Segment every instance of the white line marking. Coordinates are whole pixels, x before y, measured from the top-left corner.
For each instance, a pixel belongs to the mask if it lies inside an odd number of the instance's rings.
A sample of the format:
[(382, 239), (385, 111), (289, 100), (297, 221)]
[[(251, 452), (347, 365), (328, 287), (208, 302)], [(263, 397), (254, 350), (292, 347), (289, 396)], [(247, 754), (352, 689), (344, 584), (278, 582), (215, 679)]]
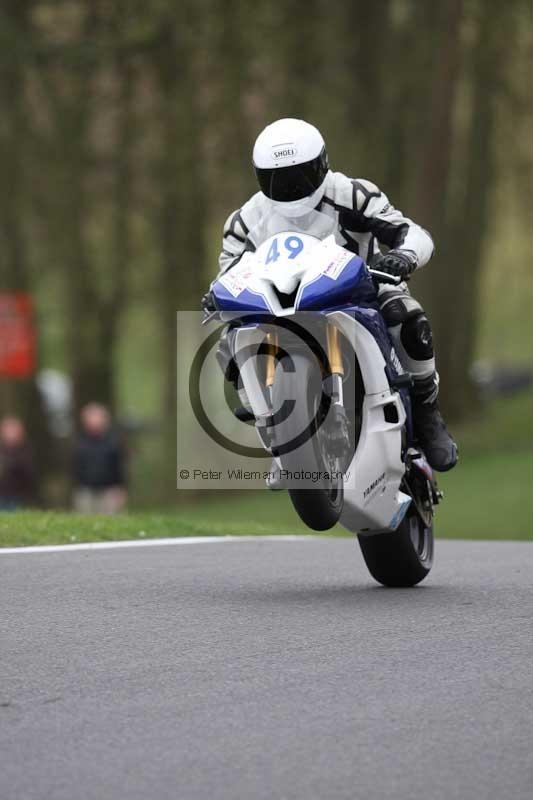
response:
[(13, 554), (47, 553), (113, 549), (137, 547), (170, 546), (196, 544), (239, 542), (258, 542), (262, 541), (277, 542), (285, 542), (308, 541), (324, 538), (320, 536), (308, 535), (245, 535), (241, 536), (233, 535), (225, 536), (199, 536), (113, 541), (92, 542), (72, 544), (12, 547), (0, 548), (0, 555)]

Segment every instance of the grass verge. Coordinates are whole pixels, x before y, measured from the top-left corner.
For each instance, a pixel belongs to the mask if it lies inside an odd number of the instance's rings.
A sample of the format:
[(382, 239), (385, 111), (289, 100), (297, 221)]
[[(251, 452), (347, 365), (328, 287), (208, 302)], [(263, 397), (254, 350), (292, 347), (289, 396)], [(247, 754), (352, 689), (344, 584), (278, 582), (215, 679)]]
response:
[[(461, 462), (455, 470), (440, 477), (439, 482), (446, 498), (437, 511), (435, 531), (440, 538), (460, 538), (533, 540), (533, 492), (531, 488), (533, 471), (533, 394), (525, 393), (493, 403), (479, 419), (470, 421), (455, 432), (461, 447)], [(287, 493), (249, 492), (238, 494), (228, 493), (222, 499), (218, 493), (211, 500), (204, 495), (194, 504), (163, 512), (132, 512), (111, 517), (78, 515), (66, 512), (50, 512), (28, 511), (0, 514), (0, 546), (47, 544), (196, 535), (301, 534), (309, 532), (294, 512)], [(339, 525), (327, 535), (349, 535)]]

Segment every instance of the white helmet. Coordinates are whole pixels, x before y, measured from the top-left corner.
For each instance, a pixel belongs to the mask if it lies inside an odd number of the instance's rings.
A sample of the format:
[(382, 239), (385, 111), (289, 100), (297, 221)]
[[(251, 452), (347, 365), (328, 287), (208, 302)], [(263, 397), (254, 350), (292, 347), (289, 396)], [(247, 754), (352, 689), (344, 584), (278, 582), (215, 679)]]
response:
[(253, 149), (253, 162), (255, 171), (262, 193), (271, 200), (277, 211), (286, 217), (299, 217), (316, 207), (325, 192), (325, 181), (329, 168), (324, 139), (316, 127), (302, 120), (288, 118), (277, 121), (267, 126), (258, 136)]

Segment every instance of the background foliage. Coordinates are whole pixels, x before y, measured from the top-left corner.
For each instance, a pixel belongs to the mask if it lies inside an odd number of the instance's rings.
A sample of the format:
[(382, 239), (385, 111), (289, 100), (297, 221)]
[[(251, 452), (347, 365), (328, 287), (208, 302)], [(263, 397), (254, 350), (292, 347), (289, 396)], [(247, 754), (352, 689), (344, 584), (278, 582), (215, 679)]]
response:
[[(445, 410), (457, 420), (483, 413), (469, 371), (474, 360), (482, 358), (501, 364), (531, 363), (533, 356), (528, 318), (533, 301), (528, 222), (533, 175), (531, 76), (533, 69), (533, 7), (528, 0), (442, 0), (308, 1), (236, 0), (3, 0), (0, 10), (0, 288), (30, 291), (37, 300), (41, 365), (63, 369), (73, 380), (74, 408), (94, 398), (110, 405), (118, 414), (146, 419), (154, 430), (139, 443), (137, 502), (151, 504), (175, 497), (173, 476), (176, 391), (175, 358), (175, 309), (194, 309), (215, 272), (222, 221), (255, 190), (249, 152), (258, 130), (280, 116), (304, 116), (324, 131), (333, 167), (349, 175), (369, 178), (382, 186), (394, 203), (433, 233), (438, 253), (429, 268), (414, 280), (413, 289), (425, 303), (435, 328)], [(29, 422), (44, 472), (54, 468), (39, 396), (33, 381), (1, 383), (0, 411), (15, 410)]]

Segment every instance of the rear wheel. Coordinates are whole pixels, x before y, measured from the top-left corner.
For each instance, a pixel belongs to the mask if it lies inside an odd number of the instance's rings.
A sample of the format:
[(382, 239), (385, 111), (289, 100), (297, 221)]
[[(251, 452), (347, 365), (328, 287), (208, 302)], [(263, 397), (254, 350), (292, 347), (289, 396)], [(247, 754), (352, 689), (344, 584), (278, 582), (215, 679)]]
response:
[[(322, 376), (318, 363), (303, 354), (295, 353), (286, 361), (283, 357), (277, 365), (272, 394), (273, 408), (279, 410), (285, 401), (295, 401), (292, 409), (285, 419), (280, 419), (275, 426), (275, 442), (280, 451), (279, 458), (284, 469), (293, 474), (301, 473), (326, 475), (340, 470), (328, 451), (328, 440), (326, 424), (320, 425), (322, 389)], [(343, 508), (343, 480), (340, 474), (329, 479), (323, 478), (315, 482), (298, 479), (296, 483), (310, 488), (289, 488), (289, 494), (294, 507), (303, 522), (314, 530), (327, 530), (337, 523)], [(315, 417), (319, 423), (318, 430), (311, 435), (302, 437), (302, 443), (287, 452), (283, 452), (283, 446), (308, 429)]]
[(434, 546), (433, 527), (432, 522), (424, 522), (415, 509), (412, 507), (396, 531), (375, 535), (359, 535), (358, 539), (365, 562), (372, 576), (381, 584), (391, 587), (407, 587), (416, 585), (426, 577), (432, 567)]

